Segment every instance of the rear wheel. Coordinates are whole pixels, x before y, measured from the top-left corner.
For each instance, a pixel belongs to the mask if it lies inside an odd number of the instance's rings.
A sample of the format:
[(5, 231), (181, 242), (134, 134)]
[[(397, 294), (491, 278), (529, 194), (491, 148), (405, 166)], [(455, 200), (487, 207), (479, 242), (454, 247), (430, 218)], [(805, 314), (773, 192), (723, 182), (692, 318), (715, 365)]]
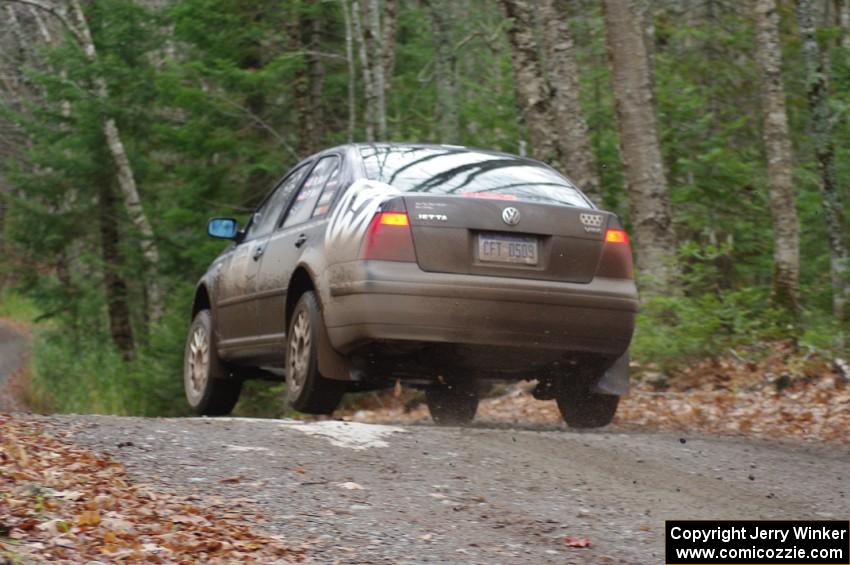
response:
[(239, 399), (242, 385), (241, 380), (229, 378), (229, 372), (218, 356), (213, 337), (211, 317), (209, 310), (201, 310), (195, 317), (191, 326), (184, 353), (184, 388), (187, 401), (194, 412), (200, 415), (216, 416), (229, 414)]
[(314, 293), (308, 290), (299, 298), (292, 315), (287, 338), (286, 367), (287, 398), (290, 405), (298, 411), (313, 414), (331, 414), (337, 407), (345, 390), (345, 382), (325, 378), (319, 373), (317, 355), (317, 320), (321, 313)]
[(455, 425), (468, 423), (473, 420), (479, 403), (479, 393), (476, 387), (454, 383), (426, 389), (426, 399), (431, 417), (436, 423), (444, 425)]
[(556, 392), (556, 399), (559, 410), (566, 423), (572, 428), (596, 428), (605, 426), (611, 423), (616, 413), (620, 397), (615, 395), (598, 394), (591, 391), (586, 387), (577, 387), (564, 387)]

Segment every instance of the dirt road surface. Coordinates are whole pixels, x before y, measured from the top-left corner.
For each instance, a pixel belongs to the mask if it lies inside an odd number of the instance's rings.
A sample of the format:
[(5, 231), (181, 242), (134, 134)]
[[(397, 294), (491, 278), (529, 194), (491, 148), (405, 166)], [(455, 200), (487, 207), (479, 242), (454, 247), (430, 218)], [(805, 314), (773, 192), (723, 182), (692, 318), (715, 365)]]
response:
[[(332, 421), (304, 423), (290, 420), (212, 419), (154, 419), (68, 416), (50, 419), (73, 431), (73, 440), (120, 459), (140, 482), (164, 485), (182, 492), (251, 499), (268, 519), (273, 533), (284, 535), (290, 545), (308, 544), (308, 555), (317, 562), (366, 563), (662, 563), (664, 519), (848, 518), (850, 514), (850, 454), (847, 447), (755, 441), (750, 439), (689, 436), (610, 430), (582, 434), (554, 428), (518, 428), (480, 424), (465, 429), (427, 425), (392, 426)], [(588, 538), (592, 546), (581, 549), (566, 546), (564, 536)]]
[(0, 384), (4, 381), (15, 371), (19, 369), (24, 359), (27, 345), (26, 340), (21, 334), (0, 320)]
[[(227, 418), (150, 419), (68, 415), (41, 418), (70, 433), (71, 440), (122, 461), (137, 483), (163, 487), (186, 495), (199, 494), (244, 500), (260, 509), (272, 534), (282, 534), (292, 547), (307, 546), (310, 561), (320, 563), (662, 563), (664, 519), (773, 519), (850, 517), (850, 449), (847, 445), (765, 441), (747, 438), (611, 429), (580, 434), (557, 426), (512, 426), (482, 422), (466, 428), (419, 425), (381, 425), (336, 421), (308, 422)], [(0, 380), (18, 368), (25, 353), (25, 340), (0, 326)], [(565, 537), (590, 539), (590, 548), (575, 548), (565, 545)]]
[(29, 344), (27, 338), (10, 324), (0, 318), (0, 412), (22, 409), (22, 404), (14, 393), (12, 379), (12, 375), (23, 367), (26, 361)]

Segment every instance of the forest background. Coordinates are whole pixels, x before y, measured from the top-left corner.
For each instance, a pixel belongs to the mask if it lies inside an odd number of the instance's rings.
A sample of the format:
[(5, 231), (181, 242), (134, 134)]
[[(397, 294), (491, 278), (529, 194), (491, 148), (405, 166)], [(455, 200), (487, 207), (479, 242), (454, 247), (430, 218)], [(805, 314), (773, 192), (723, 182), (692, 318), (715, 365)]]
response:
[[(601, 206), (619, 213), (632, 236), (643, 303), (632, 351), (637, 373), (670, 375), (698, 360), (746, 349), (748, 357), (768, 356), (778, 342), (828, 358), (844, 357), (848, 291), (846, 211), (850, 178), (850, 0), (0, 0), (0, 315), (37, 322), (28, 402), (37, 410), (162, 415), (184, 414), (181, 373), (183, 347), (195, 282), (222, 247), (204, 232), (208, 216), (244, 217), (286, 170), (310, 152), (348, 141), (392, 140), (461, 144), (528, 155), (546, 161), (572, 178)], [(280, 414), (279, 388), (259, 383), (249, 390), (236, 410), (248, 414)]]

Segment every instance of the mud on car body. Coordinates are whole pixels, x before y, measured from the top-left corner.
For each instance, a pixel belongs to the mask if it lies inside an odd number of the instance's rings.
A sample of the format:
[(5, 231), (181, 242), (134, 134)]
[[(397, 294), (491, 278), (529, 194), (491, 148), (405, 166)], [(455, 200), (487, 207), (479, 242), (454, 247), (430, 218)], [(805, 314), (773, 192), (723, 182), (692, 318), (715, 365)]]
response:
[(492, 381), (536, 379), (535, 397), (556, 400), (567, 423), (575, 427), (605, 426), (614, 417), (619, 398), (628, 388), (628, 353), (637, 305), (628, 237), (614, 214), (596, 208), (568, 179), (542, 163), (506, 154), (449, 146), (377, 143), (347, 145), (326, 150), (299, 163), (271, 191), (241, 231), (233, 218), (214, 218), (208, 225), (209, 235), (233, 240), (198, 283), (186, 348), (184, 380), (188, 402), (198, 414), (227, 414), (237, 402), (243, 380), (250, 378), (286, 378), (288, 403), (304, 413), (330, 414), (346, 392), (384, 388), (398, 380), (424, 389), (433, 419), (446, 424), (472, 420), (483, 388)]

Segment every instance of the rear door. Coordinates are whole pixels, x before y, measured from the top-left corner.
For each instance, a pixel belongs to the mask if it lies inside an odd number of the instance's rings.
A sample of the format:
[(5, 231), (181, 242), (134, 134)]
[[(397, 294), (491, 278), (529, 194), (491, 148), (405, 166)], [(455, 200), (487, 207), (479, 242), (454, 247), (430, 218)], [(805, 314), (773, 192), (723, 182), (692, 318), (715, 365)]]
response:
[(257, 283), (258, 331), (264, 338), (264, 342), (271, 345), (270, 353), (279, 354), (285, 338), (285, 312), (287, 285), (304, 251), (312, 244), (319, 243), (326, 223), (326, 217), (339, 187), (341, 166), (341, 157), (334, 154), (320, 158), (295, 196), (290, 199), (289, 207), (279, 227), (269, 239), (260, 265)]
[(309, 168), (309, 164), (304, 164), (290, 172), (279, 184), (254, 213), (245, 238), (233, 252), (233, 256), (228, 266), (223, 268), (219, 281), (218, 304), (218, 321), (217, 325), (222, 341), (220, 345), (223, 349), (250, 349), (256, 346), (257, 338), (260, 334), (257, 322), (257, 277), (261, 260), (265, 252), (269, 237), (280, 218), (286, 204)]

